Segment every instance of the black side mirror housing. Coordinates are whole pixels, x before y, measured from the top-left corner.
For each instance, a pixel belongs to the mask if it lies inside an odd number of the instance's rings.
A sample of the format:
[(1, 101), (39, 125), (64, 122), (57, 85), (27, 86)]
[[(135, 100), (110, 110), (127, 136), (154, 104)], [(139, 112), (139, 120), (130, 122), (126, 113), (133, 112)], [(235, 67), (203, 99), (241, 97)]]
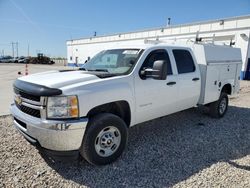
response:
[(141, 71), (141, 75), (145, 78), (152, 78), (158, 80), (165, 80), (167, 76), (167, 62), (163, 60), (159, 60), (154, 62), (153, 67), (152, 69), (146, 69)]

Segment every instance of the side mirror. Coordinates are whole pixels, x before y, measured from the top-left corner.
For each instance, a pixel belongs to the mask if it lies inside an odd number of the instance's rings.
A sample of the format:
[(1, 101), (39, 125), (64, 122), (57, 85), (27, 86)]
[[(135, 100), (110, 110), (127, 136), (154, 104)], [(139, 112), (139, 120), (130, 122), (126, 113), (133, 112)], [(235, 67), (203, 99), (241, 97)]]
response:
[(152, 69), (146, 69), (141, 71), (141, 76), (145, 78), (152, 78), (158, 80), (165, 80), (167, 76), (167, 62), (163, 60), (159, 60), (154, 62), (153, 67)]

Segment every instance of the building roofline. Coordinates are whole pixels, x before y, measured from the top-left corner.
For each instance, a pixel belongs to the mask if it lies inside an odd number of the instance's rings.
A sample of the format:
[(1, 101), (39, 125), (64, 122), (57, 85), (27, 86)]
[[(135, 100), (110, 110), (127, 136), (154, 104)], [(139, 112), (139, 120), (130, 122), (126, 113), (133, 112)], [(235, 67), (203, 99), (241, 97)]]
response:
[(79, 38), (68, 40), (65, 41), (67, 42), (79, 40), (83, 40), (93, 38), (97, 39), (95, 38), (109, 37), (119, 35), (130, 34), (135, 33), (146, 32), (158, 30), (165, 29), (170, 29), (174, 28), (183, 27), (194, 25), (208, 24), (211, 23), (217, 22), (223, 20), (223, 21), (227, 21), (243, 19), (250, 18), (250, 14), (246, 15), (239, 16), (224, 18), (220, 18), (212, 20), (203, 21), (193, 22), (181, 24), (167, 26), (161, 27), (150, 28), (146, 29), (138, 30), (127, 32), (123, 32), (110, 34), (97, 36), (92, 36)]

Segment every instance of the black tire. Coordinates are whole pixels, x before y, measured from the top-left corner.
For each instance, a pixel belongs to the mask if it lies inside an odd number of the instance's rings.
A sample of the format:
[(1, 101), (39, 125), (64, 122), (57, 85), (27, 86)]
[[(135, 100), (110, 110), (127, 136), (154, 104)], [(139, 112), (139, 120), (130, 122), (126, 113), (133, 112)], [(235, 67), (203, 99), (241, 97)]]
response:
[[(91, 118), (86, 130), (80, 150), (80, 154), (90, 163), (94, 165), (103, 165), (108, 164), (114, 161), (121, 155), (127, 144), (127, 139), (128, 135), (127, 126), (123, 120), (117, 116), (109, 113), (101, 113)], [(97, 152), (96, 147), (96, 143), (100, 142), (96, 140), (102, 138), (97, 138), (101, 132), (110, 126), (115, 128), (115, 129), (119, 130), (120, 135), (119, 139), (120, 141), (119, 145), (115, 150), (113, 154), (109, 156), (102, 156)]]
[[(215, 118), (220, 118), (224, 116), (227, 111), (228, 107), (228, 97), (226, 93), (222, 92), (219, 99), (217, 99), (219, 100), (214, 102), (209, 105), (209, 112), (210, 116), (214, 117)], [(220, 108), (223, 102), (224, 104), (225, 102), (225, 108), (222, 108), (225, 110), (220, 109)]]

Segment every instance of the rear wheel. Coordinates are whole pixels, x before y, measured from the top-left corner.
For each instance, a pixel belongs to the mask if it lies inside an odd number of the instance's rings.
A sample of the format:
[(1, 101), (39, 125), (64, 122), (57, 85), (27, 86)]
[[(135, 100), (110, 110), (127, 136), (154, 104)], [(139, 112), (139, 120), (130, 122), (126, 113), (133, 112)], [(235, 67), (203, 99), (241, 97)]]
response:
[(81, 155), (90, 163), (96, 165), (102, 165), (110, 163), (116, 160), (122, 153), (127, 143), (127, 127), (123, 120), (117, 116), (112, 114), (107, 113), (103, 113), (95, 116), (96, 117), (91, 118), (90, 122), (87, 128), (80, 150)]
[(216, 118), (220, 118), (224, 116), (228, 108), (228, 97), (226, 93), (222, 92), (220, 96), (219, 100), (214, 102), (209, 105), (209, 112), (212, 117)]

